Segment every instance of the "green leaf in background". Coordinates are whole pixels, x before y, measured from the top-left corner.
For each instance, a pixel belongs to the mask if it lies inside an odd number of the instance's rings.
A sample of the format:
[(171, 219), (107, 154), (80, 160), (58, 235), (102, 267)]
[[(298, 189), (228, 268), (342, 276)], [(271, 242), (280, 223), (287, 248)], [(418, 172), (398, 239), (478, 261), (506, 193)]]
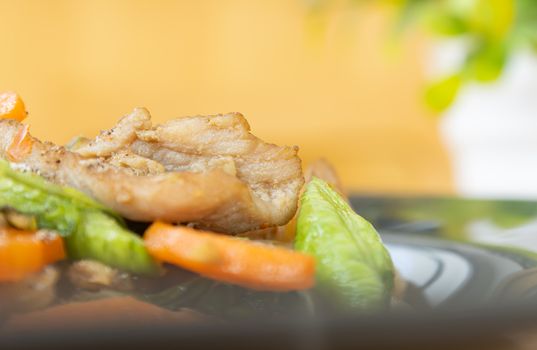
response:
[(500, 41), (504, 39), (511, 30), (513, 26), (515, 18), (515, 0), (479, 0), (475, 1), (475, 5), (469, 15), (470, 24), (473, 32), (480, 33), (490, 38)]
[(466, 21), (462, 18), (453, 14), (431, 13), (427, 19), (428, 25), (431, 30), (437, 34), (447, 36), (456, 36), (461, 35), (467, 33), (469, 29)]
[(418, 20), (417, 24), (422, 24), (427, 30), (437, 35), (444, 36), (458, 36), (467, 34), (470, 30), (470, 27), (468, 19), (468, 14), (474, 2), (473, 0), (456, 1), (452, 0), (447, 1), (422, 1), (421, 20), (422, 23)]
[(456, 74), (449, 76), (432, 83), (426, 88), (425, 97), (425, 101), (427, 106), (436, 112), (442, 112), (450, 106), (456, 97), (462, 85), (462, 78), (460, 74)]
[[(412, 27), (423, 29), (434, 37), (440, 37), (443, 41), (447, 38), (463, 38), (467, 44), (466, 48), (462, 47), (464, 60), (456, 70), (461, 74), (447, 77), (431, 83), (426, 89), (426, 103), (434, 112), (442, 112), (450, 106), (458, 95), (461, 85), (472, 82), (491, 83), (499, 78), (509, 59), (516, 51), (528, 48), (537, 52), (537, 0), (385, 0), (381, 1), (355, 0), (348, 3), (389, 4), (395, 11), (396, 17), (391, 38), (401, 38), (401, 33)], [(316, 0), (324, 5), (339, 3), (334, 0)]]
[(481, 82), (490, 82), (496, 80), (501, 74), (507, 60), (507, 52), (504, 43), (494, 42), (486, 42), (475, 48), (475, 51), (469, 54), (465, 68), (465, 72), (469, 78)]
[[(495, 200), (473, 199), (441, 197), (366, 197), (353, 197), (353, 207), (371, 220), (379, 230), (392, 230), (416, 233), (421, 231), (425, 234), (436, 234), (443, 238), (462, 240), (472, 240), (472, 231), (475, 223), (484, 222), (489, 222), (499, 229), (521, 229), (523, 225), (530, 224), (537, 219), (537, 201), (509, 200)], [(426, 224), (426, 231), (422, 231), (423, 225), (420, 224)]]
[(402, 32), (406, 29), (415, 21), (420, 17), (423, 11), (423, 6), (427, 2), (424, 0), (398, 0), (400, 1), (395, 1), (391, 4), (399, 8), (399, 13), (397, 17), (395, 26), (394, 27), (396, 34)]

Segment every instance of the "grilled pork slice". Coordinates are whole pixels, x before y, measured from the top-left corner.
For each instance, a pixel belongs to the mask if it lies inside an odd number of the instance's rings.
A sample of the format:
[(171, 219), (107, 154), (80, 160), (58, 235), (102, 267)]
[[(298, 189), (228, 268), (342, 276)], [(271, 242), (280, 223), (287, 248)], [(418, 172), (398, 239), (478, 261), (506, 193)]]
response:
[[(346, 189), (345, 189), (335, 168), (331, 163), (324, 159), (320, 158), (309, 164), (305, 170), (305, 180), (306, 184), (310, 182), (314, 176), (326, 182), (335, 190), (347, 201), (349, 201)], [(296, 215), (292, 220), (285, 225), (277, 227), (271, 227), (245, 232), (240, 235), (251, 239), (273, 241), (284, 243), (289, 243), (294, 241), (296, 230)]]
[[(179, 118), (152, 128), (149, 113), (144, 109), (136, 109), (121, 120), (115, 128), (102, 133), (94, 140), (88, 140), (74, 145), (71, 151), (53, 144), (40, 141), (34, 138), (31, 152), (14, 165), (20, 169), (32, 171), (56, 183), (77, 188), (131, 220), (144, 221), (164, 220), (170, 222), (188, 222), (200, 227), (226, 233), (239, 233), (255, 229), (286, 224), (296, 212), (299, 193), (304, 181), (296, 148), (282, 147), (266, 143), (251, 134), (248, 123), (242, 115), (236, 114)], [(7, 151), (23, 125), (13, 120), (0, 120), (0, 156), (8, 160)]]

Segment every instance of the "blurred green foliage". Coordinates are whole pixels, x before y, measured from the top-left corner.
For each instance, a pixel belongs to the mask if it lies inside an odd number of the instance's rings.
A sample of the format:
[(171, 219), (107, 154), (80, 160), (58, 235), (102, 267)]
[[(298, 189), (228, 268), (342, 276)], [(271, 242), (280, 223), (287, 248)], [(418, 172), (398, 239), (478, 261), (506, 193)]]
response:
[[(440, 39), (463, 38), (467, 44), (464, 59), (460, 67), (449, 75), (428, 83), (425, 94), (425, 101), (434, 111), (441, 112), (450, 106), (463, 86), (469, 82), (490, 83), (499, 78), (506, 64), (516, 51), (525, 48), (537, 51), (537, 0), (349, 0), (347, 4), (362, 4), (366, 3), (385, 4), (393, 7), (397, 15), (394, 27), (397, 36), (411, 28), (419, 28)], [(315, 9), (325, 8), (336, 0), (318, 0), (310, 2)]]
[(399, 231), (406, 230), (413, 233), (421, 231), (420, 227), (427, 223), (425, 233), (431, 233), (431, 231), (444, 238), (464, 240), (468, 239), (470, 227), (473, 223), (483, 221), (489, 222), (499, 229), (506, 229), (519, 228), (537, 219), (537, 206), (535, 201), (513, 200), (496, 200), (474, 199), (439, 197), (380, 197), (356, 196), (352, 198), (353, 208), (362, 215), (373, 223), (378, 230), (394, 230)]
[(521, 8), (529, 6), (537, 9), (537, 2), (533, 0), (405, 0), (396, 2), (400, 13), (398, 27), (401, 31), (413, 25), (417, 25), (436, 36), (443, 38), (464, 37), (467, 43), (464, 62), (451, 76), (441, 78), (430, 83), (425, 92), (425, 100), (428, 106), (437, 112), (441, 112), (450, 106), (464, 84), (472, 81), (485, 83), (495, 81), (500, 75), (508, 60), (509, 55), (521, 45), (527, 44), (520, 37), (518, 27), (522, 26), (526, 28), (533, 26), (533, 30), (537, 35), (537, 22), (531, 23), (532, 18), (521, 14)]

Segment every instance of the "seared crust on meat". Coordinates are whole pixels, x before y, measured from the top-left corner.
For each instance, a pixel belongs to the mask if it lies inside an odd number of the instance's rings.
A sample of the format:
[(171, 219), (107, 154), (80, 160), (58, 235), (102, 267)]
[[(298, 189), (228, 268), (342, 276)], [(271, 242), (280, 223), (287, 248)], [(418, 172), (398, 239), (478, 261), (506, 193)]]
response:
[[(152, 128), (149, 113), (144, 109), (135, 109), (131, 114), (123, 118), (114, 129), (102, 133), (96, 139), (84, 144), (72, 152), (62, 147), (34, 139), (31, 153), (14, 166), (35, 172), (56, 183), (77, 188), (131, 220), (146, 221), (162, 220), (170, 222), (188, 222), (204, 228), (222, 232), (235, 233), (284, 224), (290, 220), (296, 211), (299, 193), (304, 181), (296, 148), (281, 147), (263, 142), (250, 133), (248, 122), (239, 114), (180, 118)], [(21, 124), (12, 120), (0, 120), (0, 156), (7, 159), (6, 152)]]

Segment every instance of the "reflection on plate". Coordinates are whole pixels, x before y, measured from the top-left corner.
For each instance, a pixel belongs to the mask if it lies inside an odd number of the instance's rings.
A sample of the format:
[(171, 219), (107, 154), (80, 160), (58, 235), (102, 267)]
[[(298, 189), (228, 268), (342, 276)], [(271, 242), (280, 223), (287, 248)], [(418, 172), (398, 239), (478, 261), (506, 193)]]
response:
[[(529, 297), (537, 295), (537, 272), (533, 268), (537, 266), (537, 261), (525, 255), (508, 250), (502, 250), (420, 235), (389, 233), (382, 233), (383, 239), (392, 255), (396, 267), (403, 278), (418, 289), (426, 299), (430, 306), (435, 307), (463, 308), (483, 306), (501, 301), (506, 301), (517, 298), (522, 294)], [(517, 289), (512, 285), (517, 280)]]

